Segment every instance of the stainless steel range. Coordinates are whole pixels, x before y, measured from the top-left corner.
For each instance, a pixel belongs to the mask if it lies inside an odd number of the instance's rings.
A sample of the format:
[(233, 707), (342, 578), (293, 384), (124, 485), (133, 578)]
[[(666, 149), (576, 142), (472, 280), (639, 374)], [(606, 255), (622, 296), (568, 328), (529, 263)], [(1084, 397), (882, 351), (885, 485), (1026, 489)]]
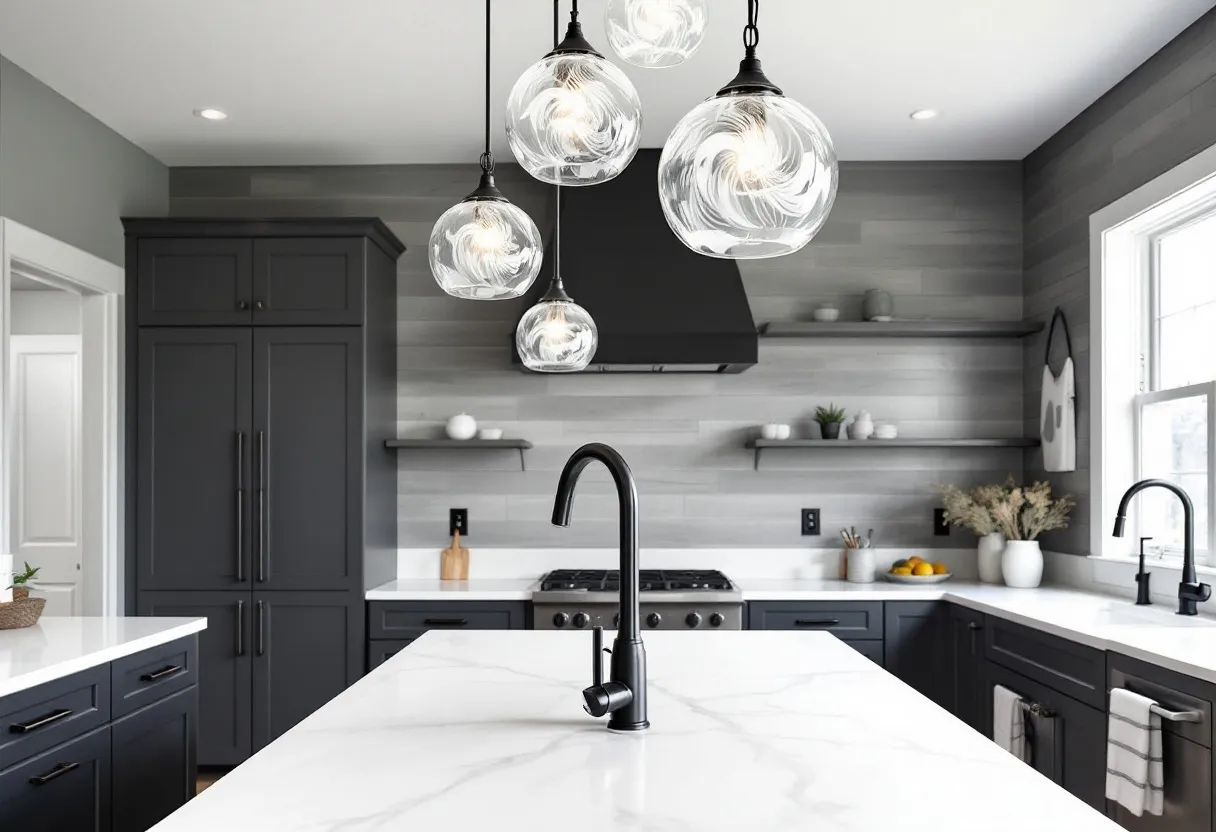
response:
[[(725, 575), (715, 570), (640, 570), (640, 597), (643, 628), (666, 630), (709, 629), (742, 630), (742, 593)], [(619, 570), (555, 570), (542, 577), (540, 590), (533, 594), (534, 629), (588, 629), (598, 625), (610, 630), (617, 627), (619, 579)]]

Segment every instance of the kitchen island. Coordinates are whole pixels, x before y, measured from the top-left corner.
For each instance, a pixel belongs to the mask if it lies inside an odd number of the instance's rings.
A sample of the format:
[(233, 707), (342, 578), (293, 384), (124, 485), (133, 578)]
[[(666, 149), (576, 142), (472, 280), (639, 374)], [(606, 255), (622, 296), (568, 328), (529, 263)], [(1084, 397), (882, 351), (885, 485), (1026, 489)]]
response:
[(582, 712), (580, 692), (590, 681), (590, 635), (570, 631), (429, 632), (154, 828), (160, 832), (431, 830), (897, 830), (1117, 830), (1118, 826), (1008, 754), (829, 634), (810, 632), (654, 632), (644, 636), (649, 658), (649, 732), (616, 736)]

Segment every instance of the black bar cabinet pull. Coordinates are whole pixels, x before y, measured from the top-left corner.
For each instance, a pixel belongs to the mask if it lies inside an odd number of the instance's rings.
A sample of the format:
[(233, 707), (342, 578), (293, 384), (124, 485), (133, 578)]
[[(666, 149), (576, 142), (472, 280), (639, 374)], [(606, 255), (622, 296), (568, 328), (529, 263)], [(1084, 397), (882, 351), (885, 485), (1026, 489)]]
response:
[(972, 655), (978, 655), (977, 638), (977, 633), (982, 629), (982, 625), (977, 622), (969, 622), (968, 627), (970, 638), (970, 647)]
[(242, 599), (237, 601), (236, 632), (236, 656), (245, 656), (244, 621), (244, 611), (245, 603)]
[(256, 602), (257, 622), (256, 645), (256, 655), (260, 656), (264, 655), (264, 615), (265, 605), (263, 601), (259, 600)]
[(50, 725), (63, 719), (71, 715), (73, 711), (69, 709), (58, 709), (32, 722), (24, 723), (15, 723), (10, 726), (10, 732), (23, 734), (31, 732)]
[(245, 493), (244, 470), (245, 442), (246, 436), (244, 431), (237, 431), (237, 460), (236, 519), (236, 576), (238, 583), (244, 582), (244, 547), (245, 533), (244, 500)]
[(59, 763), (46, 774), (29, 778), (29, 783), (38, 786), (44, 785), (54, 780), (79, 768), (81, 764), (74, 762), (69, 763)]
[(266, 435), (265, 431), (258, 431), (257, 438), (258, 477), (257, 488), (258, 518), (258, 544), (257, 548), (258, 560), (258, 571), (257, 578), (258, 582), (266, 582), (266, 500), (265, 496), (266, 486)]
[(428, 618), (424, 620), (424, 624), (428, 626), (464, 626), (469, 622), (464, 618)]
[(175, 674), (185, 669), (179, 665), (169, 665), (157, 671), (141, 675), (140, 679), (144, 682), (153, 682)]
[(826, 619), (796, 619), (794, 623), (798, 626), (819, 627), (840, 625), (840, 620), (835, 618)]

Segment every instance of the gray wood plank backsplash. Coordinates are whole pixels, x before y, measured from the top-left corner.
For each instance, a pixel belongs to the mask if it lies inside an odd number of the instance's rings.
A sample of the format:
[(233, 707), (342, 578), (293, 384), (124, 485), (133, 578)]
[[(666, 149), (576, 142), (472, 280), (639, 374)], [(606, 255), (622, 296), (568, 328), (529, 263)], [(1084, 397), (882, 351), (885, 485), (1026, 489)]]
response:
[[(758, 423), (787, 420), (805, 434), (814, 405), (831, 402), (899, 423), (908, 436), (1020, 436), (1026, 414), (1023, 352), (1019, 342), (762, 342), (760, 365), (738, 376), (532, 376), (511, 367), (508, 337), (524, 307), (519, 302), (479, 303), (447, 298), (429, 273), (426, 244), (432, 222), (475, 184), (475, 165), (297, 168), (185, 168), (171, 171), (171, 211), (178, 216), (300, 216), (369, 214), (382, 217), (410, 248), (398, 264), (399, 435), (437, 435), (445, 418), (461, 410), (537, 444), (521, 473), (516, 453), (402, 452), (399, 459), (399, 517), (401, 546), (438, 546), (445, 540), (448, 506), (469, 507), (473, 546), (611, 546), (617, 539), (616, 509), (606, 473), (587, 472), (570, 529), (553, 529), (547, 521), (557, 474), (572, 449), (589, 440), (608, 441), (621, 449), (639, 477), (643, 543), (652, 546), (834, 545), (832, 536), (809, 540), (798, 535), (799, 507), (820, 506), (827, 529), (849, 524), (875, 529), (882, 544), (970, 546), (969, 537), (932, 537), (933, 482), (970, 484), (1021, 472), (1020, 450), (949, 451), (897, 450), (864, 453), (807, 451), (767, 454), (758, 473), (743, 443)], [(860, 294), (873, 286), (892, 292), (900, 316), (1020, 320), (1023, 308), (1022, 173), (1020, 163), (845, 163), (836, 208), (818, 239), (796, 256), (739, 264), (756, 320), (800, 320), (824, 300), (838, 303), (845, 318), (860, 318)], [(547, 236), (551, 220), (550, 191), (505, 163), (497, 177), (506, 195), (530, 212)], [(577, 298), (577, 274), (567, 278)]]
[[(1046, 475), (1039, 450), (1025, 451), (1027, 479), (1049, 477), (1056, 487), (1079, 498), (1080, 505), (1070, 528), (1047, 535), (1043, 546), (1054, 551), (1088, 554), (1090, 546), (1089, 492), (1090, 462), (1089, 241), (1088, 216), (1216, 142), (1216, 9), (1201, 18), (1031, 154), (1024, 162), (1024, 217), (1025, 317), (1049, 322), (1054, 307), (1063, 307), (1071, 329), (1078, 382), (1078, 471)], [(1046, 333), (1025, 340), (1025, 435), (1035, 435)], [(1055, 339), (1060, 349), (1055, 365), (1062, 360), (1062, 338)]]

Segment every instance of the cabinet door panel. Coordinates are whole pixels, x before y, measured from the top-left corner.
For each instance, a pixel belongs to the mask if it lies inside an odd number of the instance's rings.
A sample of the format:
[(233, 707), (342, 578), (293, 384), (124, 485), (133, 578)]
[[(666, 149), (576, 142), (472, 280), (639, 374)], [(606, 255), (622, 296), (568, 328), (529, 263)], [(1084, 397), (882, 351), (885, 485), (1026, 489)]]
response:
[(255, 331), (255, 451), (259, 493), (255, 495), (258, 557), (255, 566), (258, 589), (324, 590), (361, 589), (362, 376), (361, 331), (354, 328), (268, 328)]
[(253, 247), (251, 241), (240, 239), (209, 239), (168, 238), (164, 239), (141, 239), (138, 244), (138, 285), (139, 325), (248, 325), (251, 321), (251, 306)]
[(953, 682), (950, 620), (948, 606), (941, 602), (887, 602), (884, 606), (884, 668), (944, 708), (950, 709), (953, 697)]
[(139, 615), (207, 617), (209, 627), (199, 633), (198, 720), (199, 732), (198, 763), (205, 765), (237, 765), (251, 754), (252, 722), (252, 655), (254, 647), (252, 621), (252, 597), (250, 592), (140, 592), (138, 609)]
[(364, 240), (335, 238), (269, 238), (254, 241), (254, 323), (260, 325), (357, 325), (363, 322), (363, 296)]
[(264, 747), (356, 681), (362, 673), (364, 648), (362, 626), (364, 603), (353, 593), (318, 592), (255, 592), (254, 683), (254, 750)]
[(953, 654), (952, 669), (952, 713), (980, 733), (988, 734), (989, 710), (986, 706), (984, 683), (983, 634), (985, 619), (983, 614), (966, 608), (953, 606), (951, 610), (952, 648)]
[(194, 797), (197, 775), (195, 736), (197, 729), (197, 686), (192, 686), (115, 722), (111, 727), (112, 748), (113, 832), (145, 832)]
[(77, 739), (49, 750), (0, 774), (0, 819), (5, 830), (52, 830), (59, 832), (108, 832), (111, 828), (111, 760), (110, 727), (105, 726)]
[(231, 589), (249, 581), (249, 487), (252, 411), (252, 330), (237, 328), (143, 329), (139, 335), (138, 445), (137, 506), (138, 589)]

